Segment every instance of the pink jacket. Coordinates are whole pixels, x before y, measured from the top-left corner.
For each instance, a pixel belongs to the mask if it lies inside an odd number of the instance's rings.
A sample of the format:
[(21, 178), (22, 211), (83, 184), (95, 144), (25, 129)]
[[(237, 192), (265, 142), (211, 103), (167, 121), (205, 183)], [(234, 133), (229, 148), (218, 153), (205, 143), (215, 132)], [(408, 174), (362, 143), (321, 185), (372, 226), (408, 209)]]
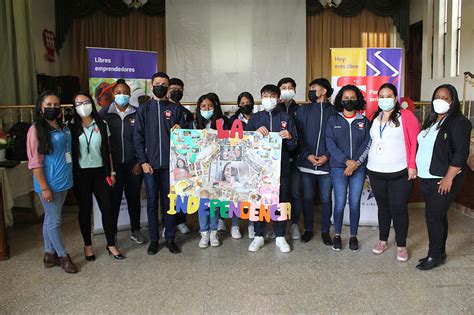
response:
[(408, 168), (416, 169), (416, 161), (417, 141), (417, 137), (420, 131), (420, 126), (417, 117), (409, 110), (405, 109), (401, 109), (401, 117), (404, 135), (406, 152), (407, 160), (408, 164)]

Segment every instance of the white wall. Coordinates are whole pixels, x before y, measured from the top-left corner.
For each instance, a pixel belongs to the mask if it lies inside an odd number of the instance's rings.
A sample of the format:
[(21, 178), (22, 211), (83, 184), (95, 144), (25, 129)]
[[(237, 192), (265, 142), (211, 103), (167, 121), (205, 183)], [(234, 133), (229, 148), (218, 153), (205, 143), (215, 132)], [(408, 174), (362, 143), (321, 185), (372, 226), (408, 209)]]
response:
[[(454, 85), (458, 91), (460, 97), (462, 100), (463, 82), (463, 73), (466, 71), (474, 72), (474, 0), (463, 0), (462, 5), (461, 49), (460, 60), (460, 75), (452, 77), (448, 72), (444, 78), (442, 72), (442, 64), (435, 59), (434, 66), (434, 77), (431, 79), (431, 41), (432, 15), (429, 9), (433, 5), (433, 1), (440, 1), (438, 0), (412, 0), (410, 3), (410, 24), (423, 19), (423, 39), (422, 62), (422, 85), (421, 98), (424, 102), (430, 100), (433, 92), (436, 87), (442, 84), (448, 83)], [(440, 54), (443, 53), (439, 51), (436, 53)], [(448, 0), (451, 4), (453, 0)], [(423, 8), (420, 10), (421, 3)], [(435, 33), (435, 36), (439, 35)]]
[(31, 4), (31, 14), (34, 45), (36, 65), (36, 70), (38, 74), (41, 73), (54, 76), (65, 75), (71, 75), (72, 55), (72, 43), (70, 34), (69, 33), (59, 56), (56, 52), (55, 58), (55, 62), (49, 62), (47, 58), (47, 51), (43, 41), (43, 30), (46, 29), (55, 33), (55, 13), (54, 0), (30, 0)]

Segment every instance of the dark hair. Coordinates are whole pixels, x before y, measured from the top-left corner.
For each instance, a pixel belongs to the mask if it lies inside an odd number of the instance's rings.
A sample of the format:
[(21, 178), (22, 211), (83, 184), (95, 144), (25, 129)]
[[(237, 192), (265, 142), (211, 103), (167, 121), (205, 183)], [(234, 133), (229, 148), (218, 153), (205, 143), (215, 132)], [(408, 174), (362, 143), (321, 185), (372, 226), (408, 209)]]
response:
[(209, 94), (202, 95), (198, 100), (196, 110), (196, 117), (197, 129), (205, 129), (206, 127), (205, 123), (206, 121), (201, 115), (201, 111), (200, 106), (202, 102), (206, 99), (210, 100), (213, 104), (214, 110), (213, 116), (211, 118), (211, 127), (212, 129), (216, 129), (216, 120), (217, 120), (224, 117), (221, 107), (219, 102), (216, 101), (215, 96), (218, 96), (213, 93), (207, 93)]
[(173, 85), (178, 85), (182, 87), (183, 89), (184, 87), (184, 83), (181, 79), (177, 78), (172, 78), (169, 80), (169, 84), (170, 86)]
[(75, 101), (76, 97), (80, 95), (84, 96), (88, 98), (92, 105), (92, 110), (91, 115), (92, 117), (96, 122), (99, 127), (104, 127), (105, 129), (105, 125), (98, 112), (94, 101), (90, 94), (86, 91), (78, 91), (73, 97), (73, 108), (74, 128), (75, 128), (78, 135), (82, 134), (83, 130), (81, 122), (82, 122), (82, 118), (79, 115), (76, 110)]
[(213, 92), (209, 92), (207, 95), (210, 99), (215, 101), (219, 106), (220, 108), (221, 103), (219, 98), (217, 94)]
[(331, 97), (334, 90), (333, 89), (329, 81), (325, 78), (319, 78), (315, 79), (309, 83), (309, 87), (313, 86), (314, 85), (318, 85), (323, 88), (326, 89), (326, 97), (329, 98)]
[[(38, 153), (46, 155), (52, 153), (53, 149), (51, 141), (50, 131), (53, 129), (44, 116), (41, 109), (42, 104), (46, 97), (51, 96), (55, 96), (60, 100), (59, 96), (55, 93), (51, 91), (47, 90), (39, 95), (36, 101), (34, 120), (37, 133), (37, 137), (39, 144), (38, 149)], [(61, 120), (55, 119), (61, 127), (64, 127)]]
[(184, 165), (184, 168), (187, 172), (188, 170), (188, 166), (187, 168), (186, 161), (182, 158), (177, 158), (176, 167), (179, 168), (180, 168), (178, 164), (179, 161), (182, 161)]
[(366, 102), (364, 97), (359, 88), (353, 85), (345, 85), (345, 86), (341, 88), (341, 89), (336, 96), (334, 103), (335, 108), (338, 112), (342, 112), (343, 111), (342, 100), (343, 93), (346, 91), (351, 91), (355, 92), (357, 99), (357, 104), (355, 110), (364, 110)]
[(225, 172), (226, 168), (230, 165), (231, 169), (231, 176), (237, 176), (237, 169), (231, 165), (233, 163), (231, 162), (227, 162), (224, 166), (224, 167), (221, 174), (221, 181), (225, 181)]
[(119, 85), (123, 85), (129, 89), (131, 92), (131, 89), (129, 85), (128, 85), (124, 79), (118, 79), (115, 83), (113, 89), (115, 92), (115, 88)]
[(279, 89), (282, 85), (287, 83), (291, 83), (294, 88), (296, 88), (296, 83), (293, 79), (289, 77), (285, 77), (285, 78), (280, 79), (278, 83), (277, 82), (277, 86)]
[(281, 94), (279, 87), (275, 86), (277, 85), (270, 84), (266, 84), (260, 91), (260, 93), (261, 95), (266, 92), (273, 93), (277, 94), (278, 97), (280, 97), (280, 92)]
[[(391, 114), (390, 115), (389, 120), (397, 127), (401, 126), (400, 125), (399, 119), (398, 119), (400, 115), (401, 107), (398, 101), (399, 100), (396, 100), (394, 108)], [(396, 99), (398, 95), (398, 92), (396, 88), (393, 84), (389, 83), (384, 84), (379, 87), (378, 92), (379, 94), (382, 89), (390, 89), (393, 93)], [(372, 115), (372, 120), (376, 118), (382, 110), (382, 109), (378, 108), (376, 112)]]
[(168, 81), (169, 83), (169, 76), (164, 72), (156, 72), (152, 77), (151, 79), (152, 83), (154, 79), (159, 77), (162, 78), (166, 78)]
[[(251, 104), (252, 110), (253, 112), (254, 103), (254, 99), (250, 92), (243, 92), (239, 94), (237, 100), (237, 104), (238, 106), (241, 100), (241, 99), (245, 97), (245, 98), (249, 99), (249, 100)], [(241, 111), (240, 105), (236, 113), (239, 114), (240, 114), (240, 109)]]
[(422, 127), (422, 131), (432, 126), (436, 121), (438, 114), (434, 110), (433, 103), (437, 91), (443, 88), (448, 90), (450, 94), (452, 101), (449, 109), (446, 115), (445, 122), (441, 125), (440, 130), (444, 131), (450, 124), (457, 117), (462, 115), (460, 103), (457, 91), (453, 85), (449, 84), (443, 84), (438, 86), (433, 93), (431, 103), (431, 113), (426, 119)]

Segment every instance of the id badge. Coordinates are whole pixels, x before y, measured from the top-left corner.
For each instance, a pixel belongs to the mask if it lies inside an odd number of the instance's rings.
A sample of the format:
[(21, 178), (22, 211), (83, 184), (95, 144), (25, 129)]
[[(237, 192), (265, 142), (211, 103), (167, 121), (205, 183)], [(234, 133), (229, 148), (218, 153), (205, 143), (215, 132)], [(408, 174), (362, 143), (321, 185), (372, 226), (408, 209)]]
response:
[(66, 163), (72, 163), (72, 159), (71, 154), (70, 152), (66, 152), (65, 155), (65, 156)]
[(382, 155), (384, 150), (384, 146), (383, 142), (380, 142), (377, 144), (376, 153), (377, 151), (377, 155)]

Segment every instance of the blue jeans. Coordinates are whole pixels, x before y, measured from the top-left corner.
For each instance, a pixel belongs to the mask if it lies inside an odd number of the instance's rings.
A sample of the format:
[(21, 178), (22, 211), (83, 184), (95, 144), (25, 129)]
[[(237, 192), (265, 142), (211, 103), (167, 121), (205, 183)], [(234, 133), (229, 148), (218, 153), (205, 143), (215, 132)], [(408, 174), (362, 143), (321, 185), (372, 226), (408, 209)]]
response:
[(60, 228), (61, 222), (61, 211), (65, 200), (67, 195), (67, 189), (66, 191), (56, 192), (53, 193), (53, 198), (52, 202), (46, 202), (43, 198), (41, 193), (38, 193), (40, 199), (43, 206), (45, 212), (44, 215), (43, 229), (44, 247), (45, 252), (50, 253), (54, 253), (56, 252), (59, 257), (64, 257), (68, 255), (63, 244), (61, 234)]
[(209, 208), (207, 208), (206, 211), (202, 211), (205, 213), (201, 214), (198, 214), (199, 223), (200, 227), (200, 232), (205, 232), (210, 230), (213, 231), (217, 231), (218, 227), (218, 214), (216, 210), (215, 214), (213, 218), (211, 217), (209, 212)]
[(303, 205), (302, 187), (301, 180), (301, 172), (296, 166), (295, 162), (292, 162), (291, 166), (290, 185), (290, 196), (292, 208), (291, 207), (292, 224), (298, 224), (301, 211), (302, 211)]
[(304, 225), (304, 230), (312, 232), (314, 228), (314, 202), (316, 190), (316, 185), (318, 185), (320, 198), (322, 205), (322, 220), (321, 233), (328, 233), (331, 225), (332, 204), (331, 195), (332, 188), (331, 177), (329, 174), (323, 175), (317, 175), (301, 172), (301, 181), (303, 189), (303, 203)]
[(334, 215), (335, 234), (341, 234), (344, 213), (344, 209), (346, 204), (347, 192), (349, 187), (349, 198), (350, 220), (350, 232), (351, 236), (357, 236), (360, 214), (360, 203), (362, 191), (365, 180), (365, 167), (359, 167), (350, 177), (344, 176), (344, 168), (331, 168), (331, 178), (334, 189), (335, 198)]
[(158, 196), (159, 198), (161, 208), (164, 213), (165, 237), (166, 240), (174, 240), (175, 234), (175, 216), (167, 213), (170, 207), (169, 198), (168, 196), (170, 187), (169, 172), (169, 168), (164, 169), (157, 169), (153, 170), (153, 174), (144, 174), (144, 180), (147, 198), (147, 205), (148, 227), (150, 241), (158, 241), (159, 237), (158, 228)]

